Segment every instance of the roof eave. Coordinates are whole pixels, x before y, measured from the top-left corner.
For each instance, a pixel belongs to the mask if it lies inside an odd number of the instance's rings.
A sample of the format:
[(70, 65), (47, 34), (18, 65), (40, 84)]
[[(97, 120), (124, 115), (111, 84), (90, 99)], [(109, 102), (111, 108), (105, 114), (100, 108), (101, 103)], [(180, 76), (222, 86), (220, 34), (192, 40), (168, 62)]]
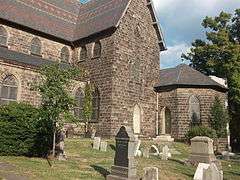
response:
[(161, 26), (158, 19), (156, 11), (153, 4), (152, 0), (147, 0), (147, 6), (149, 6), (152, 10), (154, 17), (156, 20), (156, 22), (153, 22), (153, 25), (155, 25), (157, 29), (157, 31), (159, 34), (159, 42), (160, 50), (163, 51), (167, 50), (166, 44), (165, 41), (162, 30)]
[(214, 90), (226, 93), (229, 89), (221, 86), (213, 85), (199, 85), (183, 84), (172, 84), (168, 85), (158, 85), (154, 86), (154, 90), (157, 92), (163, 92), (173, 90), (179, 88), (195, 88), (210, 89), (214, 89)]

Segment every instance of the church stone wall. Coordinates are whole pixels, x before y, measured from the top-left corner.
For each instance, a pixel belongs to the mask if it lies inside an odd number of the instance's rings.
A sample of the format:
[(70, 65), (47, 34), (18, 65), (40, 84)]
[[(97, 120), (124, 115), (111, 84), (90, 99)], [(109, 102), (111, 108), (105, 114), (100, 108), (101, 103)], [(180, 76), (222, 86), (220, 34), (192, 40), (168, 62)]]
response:
[[(42, 44), (42, 58), (60, 62), (61, 50), (65, 45), (39, 36), (14, 28), (5, 25), (1, 25), (0, 23), (0, 26), (4, 27), (6, 30), (8, 34), (8, 40), (7, 45), (8, 43), (8, 49), (11, 50), (27, 54), (31, 54), (31, 40), (35, 37), (39, 38)], [(70, 54), (70, 58), (71, 60), (72, 52), (71, 47), (67, 46), (69, 50)]]
[[(100, 97), (100, 110), (98, 122), (92, 124), (93, 127), (96, 128), (98, 134), (105, 136), (110, 136), (111, 128), (111, 124), (112, 102), (112, 80), (113, 72), (114, 50), (114, 40), (112, 36), (102, 36), (100, 35), (96, 38), (92, 38), (85, 44), (88, 52), (88, 57), (83, 61), (77, 63), (80, 50), (81, 52), (81, 47), (74, 50), (79, 53), (75, 53), (75, 62), (78, 66), (83, 68), (88, 71), (88, 80), (98, 89)], [(92, 58), (92, 53), (95, 41), (100, 41), (102, 48), (101, 56), (97, 58)]]
[(36, 106), (40, 105), (41, 98), (37, 92), (31, 91), (32, 84), (38, 80), (38, 76), (36, 72), (29, 68), (24, 68), (20, 66), (12, 65), (13, 64), (4, 63), (0, 58), (0, 81), (10, 74), (14, 76), (17, 81), (18, 89), (17, 96), (17, 100), (23, 102), (29, 103)]
[(166, 108), (170, 110), (171, 114), (172, 130), (172, 134), (170, 134), (174, 137), (177, 137), (178, 133), (178, 111), (177, 107), (178, 107), (177, 95), (177, 91), (176, 90), (172, 90), (167, 92), (158, 93), (158, 102), (159, 100), (158, 107), (158, 115), (159, 135), (163, 134), (162, 133), (161, 131), (163, 118), (162, 118), (161, 114), (164, 108)]
[(159, 112), (162, 107), (168, 107), (171, 111), (172, 120), (173, 124), (172, 135), (175, 139), (183, 139), (185, 136), (190, 127), (191, 119), (190, 121), (189, 110), (189, 98), (192, 94), (193, 95), (197, 97), (200, 103), (200, 113), (201, 121), (202, 125), (206, 126), (210, 126), (209, 124), (209, 120), (210, 110), (212, 106), (216, 96), (218, 96), (221, 100), (224, 106), (227, 98), (227, 94), (212, 89), (190, 88), (178, 88), (178, 89), (168, 92), (159, 93)]
[(146, 137), (151, 137), (155, 136), (156, 108), (157, 96), (152, 87), (156, 84), (159, 77), (159, 70), (160, 66), (159, 60), (160, 48), (159, 48), (157, 35), (152, 23), (151, 15), (145, 0), (132, 0), (126, 13), (122, 19), (119, 27), (114, 34), (114, 55), (112, 87), (112, 100), (111, 129), (110, 134), (114, 135), (122, 124), (126, 124), (133, 127), (133, 114), (134, 108), (137, 104), (141, 109), (140, 132), (139, 136)]

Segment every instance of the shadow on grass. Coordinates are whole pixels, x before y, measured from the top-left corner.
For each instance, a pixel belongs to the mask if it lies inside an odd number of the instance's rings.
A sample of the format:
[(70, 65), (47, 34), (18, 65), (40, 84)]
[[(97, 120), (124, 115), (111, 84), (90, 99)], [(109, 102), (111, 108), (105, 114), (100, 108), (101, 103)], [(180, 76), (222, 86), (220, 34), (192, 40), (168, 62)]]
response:
[(112, 150), (115, 151), (116, 151), (116, 149), (115, 145), (111, 144), (109, 145)]
[(110, 174), (110, 172), (106, 169), (102, 167), (95, 165), (91, 165), (92, 169), (93, 167), (95, 171), (96, 171), (106, 178), (106, 176)]

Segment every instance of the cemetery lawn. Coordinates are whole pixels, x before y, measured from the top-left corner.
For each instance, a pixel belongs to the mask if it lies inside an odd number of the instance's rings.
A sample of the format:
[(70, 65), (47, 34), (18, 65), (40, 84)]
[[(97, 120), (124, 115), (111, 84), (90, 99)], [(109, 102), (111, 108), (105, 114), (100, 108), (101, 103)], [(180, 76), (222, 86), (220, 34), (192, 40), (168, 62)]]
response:
[[(91, 140), (87, 139), (67, 139), (65, 145), (66, 153), (68, 157), (68, 161), (51, 161), (54, 167), (50, 167), (46, 159), (21, 157), (8, 157), (0, 156), (0, 180), (11, 175), (27, 179), (49, 179), (76, 180), (76, 179), (83, 180), (104, 180), (106, 175), (110, 172), (111, 165), (113, 164), (114, 150), (115, 145), (113, 140), (108, 140), (108, 152), (102, 152), (92, 149)], [(163, 161), (158, 157), (142, 158), (137, 158), (138, 174), (142, 176), (144, 167), (153, 166), (158, 167), (160, 171), (160, 180), (168, 180), (193, 179), (195, 168), (184, 165), (182, 161), (188, 157), (190, 149), (186, 144), (180, 143), (174, 143), (175, 149), (181, 153), (181, 155), (174, 155), (169, 161)], [(224, 179), (235, 180), (240, 179), (240, 163), (232, 162), (222, 161), (224, 172)], [(148, 142), (144, 144), (150, 144)]]

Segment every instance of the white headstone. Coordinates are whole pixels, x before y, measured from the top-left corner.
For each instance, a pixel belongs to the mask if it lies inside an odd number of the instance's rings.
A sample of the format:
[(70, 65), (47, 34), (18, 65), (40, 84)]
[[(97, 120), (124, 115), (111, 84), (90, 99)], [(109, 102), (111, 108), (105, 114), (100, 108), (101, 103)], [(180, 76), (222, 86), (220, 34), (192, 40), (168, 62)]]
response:
[(223, 171), (220, 171), (216, 165), (215, 163), (211, 163), (209, 167), (208, 168), (203, 170), (203, 180), (223, 180)]
[(137, 140), (135, 144), (135, 149), (134, 156), (137, 156), (141, 143), (141, 140)]
[(147, 148), (144, 148), (142, 153), (143, 157), (148, 158), (149, 158), (149, 148), (145, 147)]
[(140, 149), (139, 151), (138, 149), (137, 154), (136, 156), (141, 157), (142, 155), (142, 153)]
[(166, 144), (163, 148), (162, 153), (162, 160), (168, 160), (169, 157), (171, 157), (171, 154), (167, 145)]
[(194, 175), (194, 178), (192, 179), (197, 180), (203, 180), (203, 170), (205, 170), (209, 168), (210, 164), (203, 163), (199, 163)]
[(95, 139), (94, 138), (96, 134), (96, 130), (95, 129), (92, 131), (91, 138), (91, 139)]
[(93, 148), (94, 149), (99, 150), (101, 141), (101, 138), (99, 137), (94, 137)]
[(143, 176), (142, 180), (158, 180), (158, 175), (159, 177), (158, 172), (158, 168), (154, 167), (147, 167), (145, 168), (144, 169), (144, 178)]
[(100, 144), (100, 151), (106, 152), (107, 150), (107, 142), (106, 141), (102, 141)]

